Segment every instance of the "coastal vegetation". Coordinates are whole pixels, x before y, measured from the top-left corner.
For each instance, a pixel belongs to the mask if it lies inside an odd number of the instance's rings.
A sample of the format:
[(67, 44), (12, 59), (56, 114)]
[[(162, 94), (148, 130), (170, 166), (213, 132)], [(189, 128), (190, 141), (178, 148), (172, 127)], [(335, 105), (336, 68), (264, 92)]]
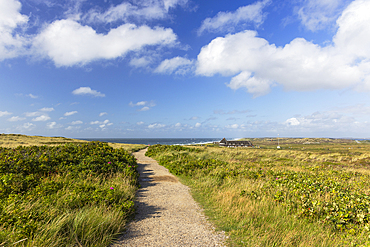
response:
[[(64, 138), (49, 139), (40, 138), (43, 145), (20, 146), (14, 147), (0, 147), (0, 246), (109, 246), (123, 230), (127, 221), (134, 210), (134, 196), (138, 187), (137, 180), (138, 176), (136, 159), (129, 153), (145, 146), (125, 146), (126, 150), (122, 148), (113, 148), (106, 143), (98, 142), (87, 142)], [(4, 138), (12, 139), (23, 138), (22, 142), (29, 137), (17, 135), (4, 135), (0, 136)]]
[(215, 145), (186, 147), (157, 145), (149, 147), (147, 155), (154, 158), (174, 174), (180, 177), (181, 181), (190, 186), (194, 197), (205, 209), (207, 215), (220, 229), (225, 230), (230, 237), (228, 242), (232, 246), (370, 246), (370, 144), (364, 141), (333, 139), (295, 139), (279, 138), (280, 149), (277, 149), (277, 139), (251, 139), (256, 148), (225, 148)]
[[(84, 143), (88, 143), (89, 141), (79, 139), (75, 139), (63, 137), (52, 137), (36, 136), (32, 136), (17, 134), (0, 134), (0, 147), (14, 148), (20, 146), (40, 146), (44, 145), (51, 146), (55, 146), (63, 144), (72, 143), (79, 144)], [(122, 148), (130, 152), (133, 152), (144, 148), (147, 145), (137, 144), (133, 144), (113, 143), (109, 142), (108, 145), (114, 148)]]

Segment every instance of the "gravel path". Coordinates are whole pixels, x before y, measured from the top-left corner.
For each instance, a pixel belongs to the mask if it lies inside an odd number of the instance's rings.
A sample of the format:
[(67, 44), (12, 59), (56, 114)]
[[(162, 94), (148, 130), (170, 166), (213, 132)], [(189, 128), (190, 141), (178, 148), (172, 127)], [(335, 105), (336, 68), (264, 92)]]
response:
[(167, 169), (160, 165), (154, 160), (145, 156), (146, 149), (138, 152), (134, 153), (139, 165), (140, 181), (141, 187), (137, 194), (137, 213), (134, 221), (129, 224), (126, 232), (117, 243), (113, 245), (114, 247), (127, 246), (205, 246), (224, 246), (225, 235), (221, 232), (216, 233), (213, 228), (203, 215), (201, 209), (190, 194), (189, 188), (179, 182), (176, 177), (169, 173)]

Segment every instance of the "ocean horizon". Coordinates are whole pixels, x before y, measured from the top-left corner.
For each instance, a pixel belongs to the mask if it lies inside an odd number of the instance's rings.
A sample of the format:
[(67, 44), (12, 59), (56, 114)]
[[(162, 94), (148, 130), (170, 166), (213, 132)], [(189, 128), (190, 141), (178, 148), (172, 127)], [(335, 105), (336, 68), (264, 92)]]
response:
[(222, 138), (77, 138), (81, 140), (94, 141), (109, 142), (114, 143), (135, 144), (156, 145), (156, 144), (167, 145), (188, 145), (203, 144), (216, 142), (222, 140)]

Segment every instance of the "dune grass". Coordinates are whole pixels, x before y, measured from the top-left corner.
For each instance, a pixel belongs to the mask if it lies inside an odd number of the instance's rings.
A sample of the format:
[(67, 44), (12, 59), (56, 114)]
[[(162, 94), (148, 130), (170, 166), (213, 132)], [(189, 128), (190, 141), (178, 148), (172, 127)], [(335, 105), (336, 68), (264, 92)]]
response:
[[(36, 136), (32, 136), (17, 134), (0, 134), (0, 147), (11, 148), (15, 148), (19, 146), (40, 146), (44, 145), (51, 146), (56, 146), (71, 143), (77, 144), (88, 143), (88, 141), (77, 139), (68, 138), (62, 137), (52, 137)], [(108, 145), (114, 148), (122, 148), (130, 152), (134, 152), (146, 147), (146, 145), (140, 144), (134, 144), (112, 143), (108, 143)]]
[[(0, 147), (0, 246), (109, 246), (122, 232), (129, 218), (134, 211), (134, 197), (138, 186), (137, 181), (136, 160), (130, 153), (140, 147), (126, 145), (126, 150), (122, 148), (114, 149), (106, 143), (96, 142), (82, 142), (69, 140), (67, 144), (54, 145), (56, 141), (52, 139), (53, 145), (44, 145), (46, 139), (40, 138), (44, 141), (34, 141), (30, 143), (39, 142), (39, 145), (23, 145), (12, 148)], [(29, 137), (18, 136), (24, 140)]]
[(230, 246), (370, 246), (370, 178), (369, 174), (370, 158), (370, 145), (347, 140), (318, 139), (314, 140), (305, 139), (300, 142), (294, 139), (280, 145), (282, 149), (276, 149), (276, 144), (262, 140), (259, 144), (260, 148), (227, 148), (198, 146), (190, 148), (173, 148), (161, 146), (150, 147), (148, 154), (156, 159), (173, 173), (179, 176), (182, 182), (190, 186), (194, 197), (205, 209), (206, 215), (215, 223), (218, 228), (227, 232)]

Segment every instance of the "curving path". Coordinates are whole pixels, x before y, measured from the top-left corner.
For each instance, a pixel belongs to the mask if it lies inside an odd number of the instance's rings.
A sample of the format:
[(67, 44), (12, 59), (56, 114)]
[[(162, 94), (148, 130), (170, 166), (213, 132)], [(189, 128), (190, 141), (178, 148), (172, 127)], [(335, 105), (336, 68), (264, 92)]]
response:
[(190, 194), (189, 188), (179, 182), (176, 177), (169, 173), (167, 169), (160, 165), (154, 160), (145, 156), (146, 149), (138, 152), (134, 153), (139, 165), (140, 180), (141, 188), (138, 190), (136, 203), (137, 207), (137, 213), (135, 218), (128, 226), (126, 232), (117, 243), (113, 245), (114, 247), (127, 246), (172, 246), (224, 246), (225, 237), (224, 233), (216, 233), (203, 215), (201, 209)]

